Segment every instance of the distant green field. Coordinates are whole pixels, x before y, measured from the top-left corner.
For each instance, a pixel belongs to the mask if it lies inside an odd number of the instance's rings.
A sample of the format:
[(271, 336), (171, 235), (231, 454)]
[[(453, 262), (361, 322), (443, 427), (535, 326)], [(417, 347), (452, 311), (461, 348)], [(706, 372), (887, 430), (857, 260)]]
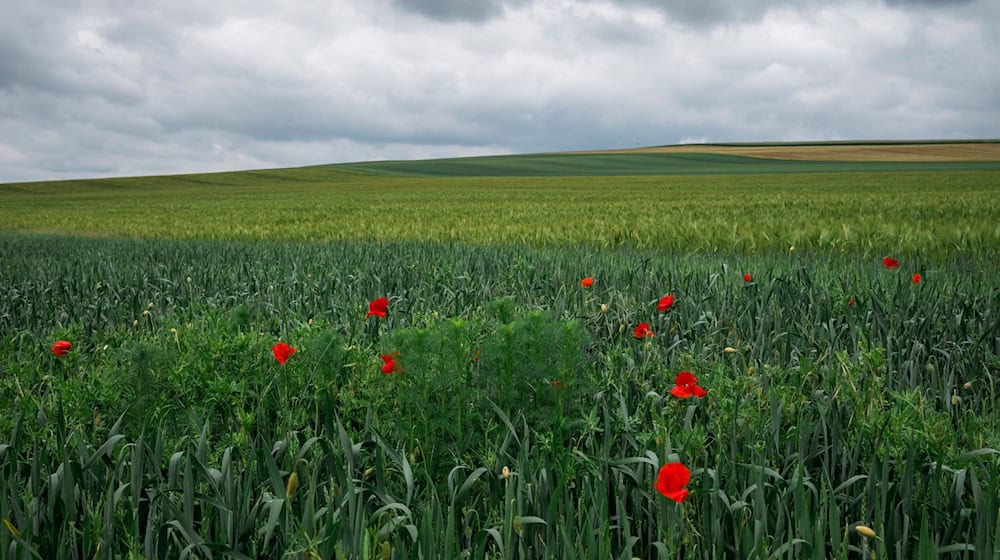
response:
[[(810, 166), (887, 168), (887, 164), (857, 164), (782, 162), (718, 156), (699, 158), (636, 154), (624, 156), (547, 156), (538, 172), (556, 173), (558, 162), (576, 161), (581, 170), (599, 167), (596, 162), (695, 162), (704, 173), (716, 168), (716, 175), (432, 177), (372, 175), (350, 170), (353, 166), (327, 166), (244, 172), (0, 185), (0, 228), (14, 231), (131, 238), (333, 241), (337, 240), (414, 240), (546, 246), (582, 244), (598, 247), (630, 247), (670, 250), (758, 252), (764, 250), (853, 250), (876, 254), (892, 250), (996, 253), (1000, 239), (1000, 170), (966, 170), (987, 164), (897, 164), (897, 169), (933, 168), (937, 171), (790, 173), (766, 174), (764, 169), (800, 170)], [(481, 159), (503, 163), (511, 176), (526, 172), (533, 157)], [(444, 161), (409, 164), (426, 174), (459, 172)], [(759, 173), (739, 172), (708, 162), (733, 160)], [(373, 169), (400, 164), (387, 163), (358, 166)]]
[(665, 175), (780, 174), (861, 172), (980, 171), (988, 170), (1000, 171), (1000, 162), (887, 162), (793, 161), (704, 153), (606, 153), (602, 154), (553, 154), (494, 156), (421, 160), (368, 162), (336, 165), (336, 168), (380, 175), (420, 176), (431, 177), (482, 176), (515, 177)]
[(681, 154), (578, 154), (356, 164), (231, 173), (0, 185), (0, 411), (0, 557), (13, 559), (174, 558), (524, 558), (802, 558), (1000, 558), (1000, 286), (1000, 170), (995, 163), (824, 163)]

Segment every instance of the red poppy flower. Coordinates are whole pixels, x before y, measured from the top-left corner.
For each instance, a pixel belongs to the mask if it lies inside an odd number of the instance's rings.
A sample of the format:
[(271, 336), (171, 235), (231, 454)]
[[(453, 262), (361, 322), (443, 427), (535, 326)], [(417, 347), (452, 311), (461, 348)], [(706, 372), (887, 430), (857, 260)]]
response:
[(562, 384), (560, 380), (555, 380), (551, 382), (551, 384), (552, 386), (558, 388), (562, 386)]
[(674, 303), (674, 297), (671, 293), (671, 295), (667, 295), (661, 298), (658, 303), (657, 308), (659, 312), (664, 312), (668, 310)]
[(592, 286), (595, 280), (591, 277), (584, 277), (580, 282), (580, 286), (588, 288)]
[(882, 262), (885, 267), (891, 269), (898, 268), (899, 264), (898, 260), (889, 257), (885, 257)]
[(399, 371), (400, 369), (398, 364), (396, 361), (398, 354), (396, 351), (391, 354), (387, 355), (382, 355), (381, 358), (384, 363), (380, 370), (385, 374), (391, 374)]
[(744, 281), (748, 283), (752, 281), (752, 275), (749, 273), (745, 273), (744, 276)]
[(387, 312), (388, 300), (386, 297), (381, 297), (374, 300), (369, 303), (369, 310), (365, 318), (375, 315), (379, 317), (385, 317)]
[(654, 333), (649, 327), (649, 323), (641, 323), (634, 329), (634, 334), (635, 338), (641, 339), (647, 337), (653, 337)]
[(853, 297), (850, 297), (848, 303), (849, 307), (853, 307), (855, 306), (855, 302)]
[(697, 384), (698, 379), (690, 371), (682, 371), (675, 377), (675, 387), (671, 389), (671, 394), (680, 398), (688, 398), (692, 396), (699, 397), (704, 397), (708, 392)]
[(684, 502), (689, 493), (688, 489), (684, 488), (690, 481), (690, 471), (686, 466), (679, 462), (664, 464), (659, 471), (654, 488), (666, 497), (678, 503)]
[(918, 273), (914, 273), (912, 277), (912, 283), (914, 284), (918, 284), (920, 283), (922, 278), (920, 274)]
[(72, 345), (69, 341), (62, 340), (58, 340), (52, 345), (51, 351), (54, 355), (59, 356), (63, 356), (67, 354), (71, 349)]
[(280, 342), (272, 346), (272, 353), (279, 364), (284, 365), (291, 356), (296, 352), (295, 348), (283, 342)]

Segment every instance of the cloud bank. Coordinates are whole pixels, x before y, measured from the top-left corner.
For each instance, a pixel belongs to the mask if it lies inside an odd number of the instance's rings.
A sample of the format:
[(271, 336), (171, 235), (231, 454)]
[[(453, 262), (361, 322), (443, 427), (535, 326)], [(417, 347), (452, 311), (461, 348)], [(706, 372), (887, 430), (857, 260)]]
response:
[(122, 0), (86, 1), (15, 2), (0, 23), (0, 182), (275, 167), (377, 159), (397, 159), (657, 145), (695, 139), (709, 141), (959, 138), (1000, 138), (1000, 51), (1000, 3), (991, 1), (872, 0), (840, 2), (817, 1), (485, 0), (260, 1), (249, 6), (233, 0), (132, 3)]

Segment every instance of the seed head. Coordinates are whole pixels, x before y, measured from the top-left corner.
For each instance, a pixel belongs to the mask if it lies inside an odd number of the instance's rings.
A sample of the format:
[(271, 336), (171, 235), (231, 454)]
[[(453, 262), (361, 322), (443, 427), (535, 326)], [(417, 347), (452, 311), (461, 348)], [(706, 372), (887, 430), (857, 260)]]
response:
[(15, 538), (19, 538), (21, 533), (8, 519), (4, 518), (2, 520), (7, 529), (11, 535)]
[(510, 475), (510, 471), (509, 467), (505, 465), (502, 469), (501, 473), (501, 477), (504, 479), (508, 479)]
[(286, 498), (290, 498), (295, 492), (297, 488), (298, 484), (298, 479), (297, 472), (293, 471), (290, 475), (287, 482), (286, 489)]
[(867, 538), (876, 538), (876, 534), (874, 530), (867, 526), (863, 525), (858, 525), (854, 528), (856, 532)]

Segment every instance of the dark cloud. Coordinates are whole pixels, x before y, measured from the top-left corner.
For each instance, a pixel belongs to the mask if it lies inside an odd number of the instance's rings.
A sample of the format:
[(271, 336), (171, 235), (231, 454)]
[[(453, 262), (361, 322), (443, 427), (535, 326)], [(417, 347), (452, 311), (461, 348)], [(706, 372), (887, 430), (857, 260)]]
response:
[(441, 21), (460, 21), (481, 22), (502, 15), (506, 7), (524, 4), (531, 0), (392, 0), (396, 5), (408, 11)]

